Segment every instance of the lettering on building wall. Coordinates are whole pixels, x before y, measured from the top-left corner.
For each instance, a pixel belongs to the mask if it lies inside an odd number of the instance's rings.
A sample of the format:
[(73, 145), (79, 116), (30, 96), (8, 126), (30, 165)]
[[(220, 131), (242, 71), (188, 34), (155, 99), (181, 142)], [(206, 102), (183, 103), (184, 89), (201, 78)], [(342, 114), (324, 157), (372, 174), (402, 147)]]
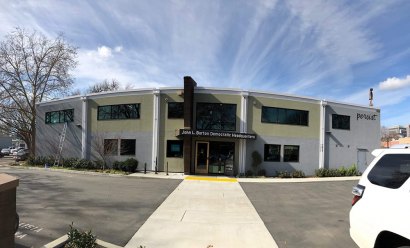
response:
[(221, 137), (239, 139), (256, 139), (256, 135), (255, 134), (243, 133), (227, 132), (215, 131), (206, 131), (194, 130), (180, 129), (179, 131), (179, 135), (188, 136), (210, 137)]
[(374, 115), (369, 114), (365, 114), (357, 113), (357, 120), (362, 120), (360, 119), (367, 120), (377, 120), (377, 114), (372, 114)]

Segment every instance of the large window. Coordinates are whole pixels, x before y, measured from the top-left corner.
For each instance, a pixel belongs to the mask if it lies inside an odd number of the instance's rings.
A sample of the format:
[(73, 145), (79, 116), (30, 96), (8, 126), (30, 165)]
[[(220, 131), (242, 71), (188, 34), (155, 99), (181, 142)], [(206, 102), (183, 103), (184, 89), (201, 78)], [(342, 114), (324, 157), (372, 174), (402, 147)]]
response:
[(168, 105), (168, 118), (184, 118), (184, 103), (182, 102), (169, 102)]
[(376, 185), (393, 189), (396, 189), (400, 187), (407, 181), (410, 176), (410, 154), (386, 154), (381, 158), (369, 173), (368, 178), (370, 182)]
[(120, 155), (135, 155), (136, 145), (136, 140), (134, 139), (121, 139), (121, 146)]
[(350, 130), (350, 116), (334, 114), (332, 114), (332, 127), (333, 129), (337, 129)]
[(308, 111), (300, 110), (288, 109), (272, 107), (268, 107), (262, 106), (262, 110), (261, 121), (265, 123), (286, 124), (293, 125), (297, 125), (308, 126), (308, 119), (309, 113)]
[(183, 157), (183, 141), (181, 140), (167, 140), (167, 152), (166, 156), (169, 157)]
[(118, 155), (118, 140), (116, 139), (104, 139), (104, 155)]
[(275, 162), (280, 162), (280, 157), (281, 145), (271, 144), (265, 144), (264, 151), (264, 161)]
[(46, 112), (45, 115), (45, 123), (47, 124), (60, 123), (69, 122), (73, 122), (74, 118), (74, 109), (68, 109), (64, 110), (50, 112)]
[(299, 162), (299, 146), (293, 145), (284, 145), (284, 162)]
[(140, 117), (140, 105), (139, 103), (135, 103), (133, 104), (127, 104), (113, 105), (99, 106), (98, 109), (98, 114), (97, 119), (100, 120), (124, 119), (139, 119)]
[(236, 131), (236, 104), (208, 103), (197, 103), (196, 108), (196, 128), (199, 130), (207, 130), (230, 131)]

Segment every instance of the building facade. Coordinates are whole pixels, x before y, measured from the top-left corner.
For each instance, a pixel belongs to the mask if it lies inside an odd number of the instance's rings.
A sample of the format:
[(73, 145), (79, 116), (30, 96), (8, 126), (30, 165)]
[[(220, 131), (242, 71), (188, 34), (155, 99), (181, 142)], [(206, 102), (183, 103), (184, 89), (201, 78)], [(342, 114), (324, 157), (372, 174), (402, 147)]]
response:
[(255, 170), (251, 165), (260, 158), (261, 162), (256, 171), (264, 170), (267, 176), (274, 176), (277, 172), (300, 170), (311, 176), (317, 168), (335, 168), (356, 164), (363, 171), (372, 158), (370, 152), (380, 146), (380, 110), (363, 106), (320, 100), (304, 97), (243, 90), (206, 88), (198, 87), (192, 78), (184, 77), (184, 87), (178, 88), (143, 89), (124, 92), (110, 92), (72, 97), (37, 104), (37, 130), (36, 147), (37, 155), (45, 156), (57, 154), (60, 135), (66, 122), (67, 126), (62, 154), (63, 157), (78, 157), (87, 159), (112, 161), (133, 158), (138, 159), (140, 171), (146, 165), (148, 170), (183, 172), (187, 174), (222, 174), (234, 176)]

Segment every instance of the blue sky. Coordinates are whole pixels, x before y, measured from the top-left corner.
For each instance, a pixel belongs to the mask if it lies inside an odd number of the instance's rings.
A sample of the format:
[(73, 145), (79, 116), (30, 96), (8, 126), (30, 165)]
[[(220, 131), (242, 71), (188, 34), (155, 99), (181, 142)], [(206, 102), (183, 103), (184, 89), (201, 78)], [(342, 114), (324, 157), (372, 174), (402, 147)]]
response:
[(55, 1), (18, 1), (0, 0), (0, 40), (15, 27), (38, 30), (51, 38), (62, 32), (70, 43), (78, 47), (78, 66), (73, 73), (77, 89), (107, 79), (117, 79), (122, 85), (137, 88), (169, 86), (182, 86), (183, 76), (190, 75), (202, 86), (249, 89), (299, 95), (358, 104), (368, 105), (368, 88), (374, 88), (375, 106), (381, 108), (381, 123), (386, 126), (410, 124), (410, 11), (410, 1), (368, 0), (364, 1), (320, 0), (301, 1), (297, 0), (278, 1), (274, 0), (183, 0), (89, 1), (85, 0)]

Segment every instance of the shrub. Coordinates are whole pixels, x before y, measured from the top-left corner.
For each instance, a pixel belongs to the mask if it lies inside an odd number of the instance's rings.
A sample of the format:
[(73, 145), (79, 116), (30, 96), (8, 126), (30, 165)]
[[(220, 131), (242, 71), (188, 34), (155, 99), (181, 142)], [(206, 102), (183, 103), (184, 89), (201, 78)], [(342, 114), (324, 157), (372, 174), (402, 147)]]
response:
[(282, 178), (290, 178), (291, 176), (289, 172), (285, 171), (276, 171), (276, 173), (277, 177)]
[(294, 178), (304, 178), (305, 176), (304, 172), (300, 170), (295, 170), (297, 171), (293, 171), (291, 174), (291, 177)]
[(266, 176), (266, 170), (264, 169), (262, 169), (258, 171), (257, 175), (260, 176)]
[(52, 156), (40, 156), (34, 157), (30, 156), (27, 160), (27, 164), (31, 166), (45, 166), (43, 165), (48, 164), (50, 166), (52, 166), (54, 163), (55, 158)]
[(136, 172), (136, 170), (138, 166), (138, 162), (136, 159), (130, 158), (124, 161), (115, 161), (113, 164), (113, 169), (120, 170), (126, 172), (132, 173)]
[(280, 178), (304, 178), (305, 176), (304, 172), (300, 170), (296, 170), (291, 172), (285, 171), (276, 171), (276, 176)]
[(347, 168), (343, 167), (343, 166), (339, 168), (335, 169), (337, 168), (326, 169), (328, 168), (322, 168), (315, 170), (315, 175), (318, 177), (334, 177), (353, 176), (358, 176), (362, 174), (358, 171), (358, 170), (355, 164), (353, 164), (353, 165)]
[(87, 232), (83, 232), (73, 227), (73, 222), (70, 226), (70, 229), (68, 233), (67, 232), (68, 238), (68, 243), (63, 247), (68, 248), (93, 248), (97, 247), (96, 240), (96, 236), (94, 236), (91, 232), (91, 230)]
[(247, 170), (245, 174), (246, 177), (253, 177), (254, 175), (253, 171), (251, 170)]

